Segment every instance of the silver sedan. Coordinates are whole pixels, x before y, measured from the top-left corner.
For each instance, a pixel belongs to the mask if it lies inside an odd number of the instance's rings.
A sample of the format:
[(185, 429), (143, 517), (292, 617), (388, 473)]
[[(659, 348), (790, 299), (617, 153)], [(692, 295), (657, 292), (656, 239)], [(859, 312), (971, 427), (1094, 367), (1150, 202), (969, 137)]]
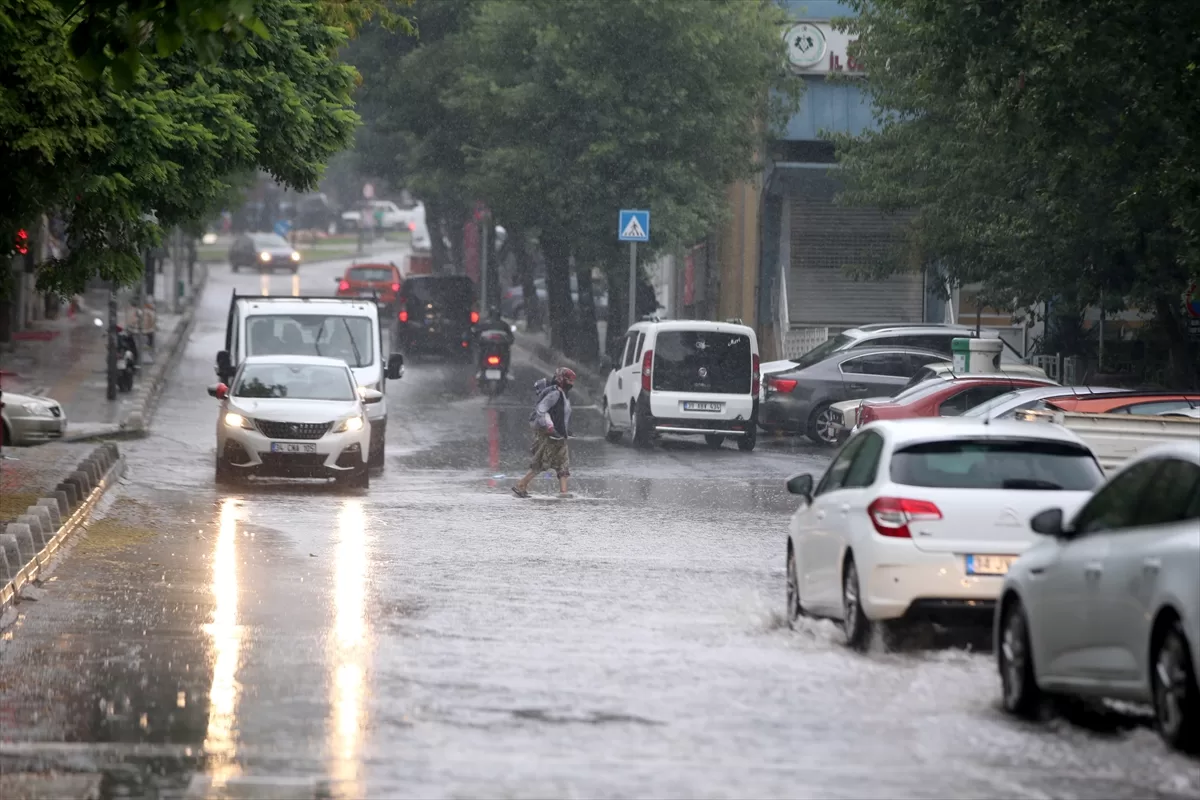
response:
[(65, 435), (67, 424), (66, 415), (59, 403), (50, 398), (6, 392), (0, 394), (0, 416), (4, 445), (27, 446), (60, 439)]

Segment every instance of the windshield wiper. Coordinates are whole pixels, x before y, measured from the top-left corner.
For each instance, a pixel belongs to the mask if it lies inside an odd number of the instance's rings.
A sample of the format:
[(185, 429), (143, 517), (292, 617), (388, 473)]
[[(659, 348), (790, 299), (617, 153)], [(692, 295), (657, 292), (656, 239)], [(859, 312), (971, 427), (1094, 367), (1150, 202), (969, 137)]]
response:
[(355, 338), (348, 324), (346, 317), (342, 316), (340, 318), (347, 332), (355, 357), (355, 367), (360, 367), (365, 366), (362, 362), (361, 356), (357, 346)]

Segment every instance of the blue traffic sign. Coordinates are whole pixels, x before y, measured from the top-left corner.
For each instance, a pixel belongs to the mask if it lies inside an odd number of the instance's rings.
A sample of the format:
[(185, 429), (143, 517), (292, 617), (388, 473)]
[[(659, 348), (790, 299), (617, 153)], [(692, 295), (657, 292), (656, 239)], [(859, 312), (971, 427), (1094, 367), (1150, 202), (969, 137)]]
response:
[(619, 211), (618, 241), (635, 242), (649, 242), (650, 212), (646, 210), (624, 210)]
[(291, 223), (286, 220), (280, 220), (275, 223), (274, 227), (274, 231), (278, 236), (286, 237), (291, 228)]

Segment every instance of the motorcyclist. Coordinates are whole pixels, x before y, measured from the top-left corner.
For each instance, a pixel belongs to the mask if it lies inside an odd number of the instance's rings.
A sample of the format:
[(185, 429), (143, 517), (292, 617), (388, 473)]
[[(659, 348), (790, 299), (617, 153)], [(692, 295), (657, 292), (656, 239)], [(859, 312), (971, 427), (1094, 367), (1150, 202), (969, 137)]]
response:
[(480, 356), (480, 377), (486, 366), (484, 360), (489, 351), (499, 348), (502, 360), (502, 368), (506, 376), (511, 354), (511, 348), (515, 338), (512, 331), (512, 325), (502, 318), (500, 308), (492, 304), (488, 310), (488, 317), (477, 324), (475, 334)]

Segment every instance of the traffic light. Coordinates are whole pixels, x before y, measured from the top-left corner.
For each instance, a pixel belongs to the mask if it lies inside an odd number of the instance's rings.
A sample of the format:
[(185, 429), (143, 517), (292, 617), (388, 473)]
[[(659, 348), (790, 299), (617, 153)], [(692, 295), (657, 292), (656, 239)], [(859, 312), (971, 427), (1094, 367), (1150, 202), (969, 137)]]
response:
[(14, 250), (16, 254), (23, 255), (27, 255), (29, 251), (29, 238), (26, 229), (20, 229), (17, 233), (14, 242)]

